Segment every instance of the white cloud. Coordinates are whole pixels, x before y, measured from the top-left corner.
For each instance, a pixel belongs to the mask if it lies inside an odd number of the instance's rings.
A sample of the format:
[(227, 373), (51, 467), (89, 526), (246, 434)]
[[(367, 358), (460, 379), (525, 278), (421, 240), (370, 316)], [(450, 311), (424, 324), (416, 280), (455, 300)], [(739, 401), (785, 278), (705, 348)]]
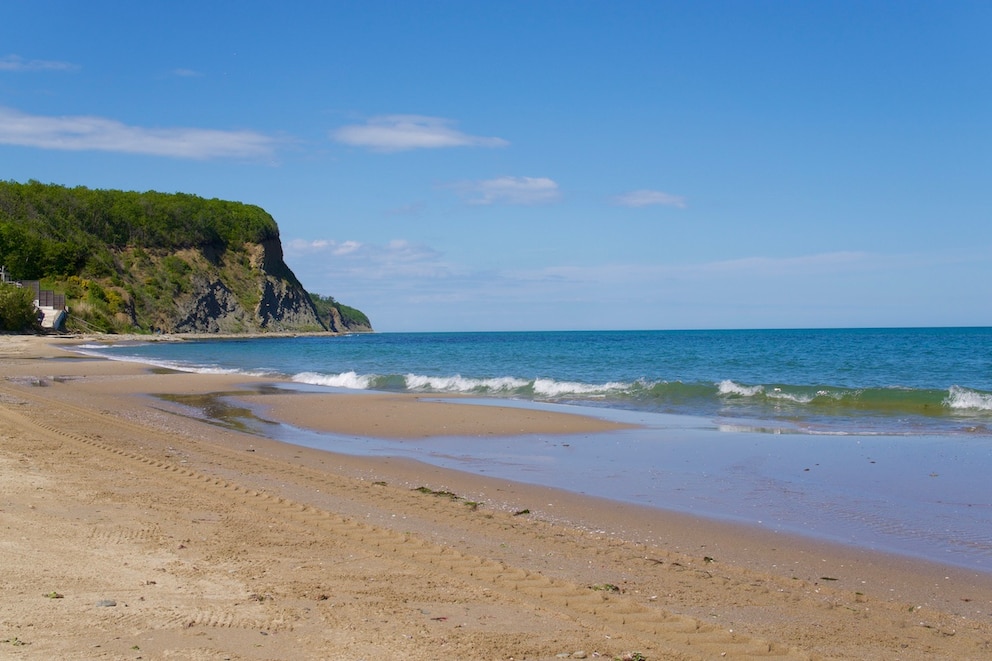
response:
[(801, 275), (815, 273), (831, 272), (836, 270), (853, 266), (871, 266), (878, 263), (882, 258), (878, 255), (873, 259), (869, 253), (853, 251), (839, 251), (827, 253), (776, 258), (762, 257), (751, 257), (707, 263), (693, 267), (695, 271), (702, 273), (731, 273), (749, 276)]
[(149, 128), (127, 125), (115, 120), (93, 116), (48, 116), (30, 115), (13, 109), (0, 107), (0, 144), (73, 151), (93, 150), (202, 160), (214, 158), (257, 158), (271, 155), (279, 143), (276, 138), (252, 131), (232, 131), (192, 128)]
[(624, 287), (632, 282), (647, 283), (682, 282), (709, 282), (722, 284), (770, 278), (798, 282), (807, 277), (882, 270), (899, 268), (897, 257), (850, 251), (833, 252), (789, 257), (749, 257), (720, 261), (676, 264), (631, 263), (609, 263), (579, 266), (569, 265), (549, 265), (544, 267), (507, 272), (505, 276), (536, 284)]
[(387, 214), (393, 216), (416, 216), (423, 212), (427, 207), (427, 203), (423, 201), (417, 201), (412, 203), (400, 206), (386, 211)]
[(305, 254), (322, 251), (332, 245), (334, 245), (334, 242), (322, 239), (315, 240), (294, 239), (284, 242), (284, 248), (287, 253)]
[[(936, 267), (964, 261), (952, 255), (889, 254), (843, 251), (776, 257), (746, 257), (737, 259), (675, 263), (643, 262), (548, 264), (514, 268), (483, 269), (464, 263), (450, 262), (434, 250), (402, 240), (371, 246), (343, 258), (332, 258), (325, 252), (290, 262), (305, 283), (319, 283), (314, 291), (331, 292), (368, 313), (379, 330), (466, 330), (596, 328), (600, 324), (622, 324), (613, 328), (684, 328), (779, 327), (884, 324), (885, 315), (875, 315), (876, 310), (909, 310), (908, 320), (918, 307), (918, 298), (910, 306), (878, 296), (893, 273), (922, 274), (931, 279)], [(589, 300), (612, 300), (629, 312), (621, 319), (603, 320), (589, 313)], [(989, 261), (986, 255), (973, 256), (979, 269)], [(508, 316), (507, 308), (519, 312)]]
[(558, 183), (548, 178), (521, 177), (505, 176), (492, 179), (456, 184), (455, 188), (469, 196), (469, 203), (477, 205), (488, 205), (500, 203), (522, 205), (530, 205), (554, 202), (560, 198)]
[(332, 250), (332, 254), (336, 256), (341, 256), (346, 255), (360, 251), (362, 248), (362, 244), (355, 241), (346, 241), (340, 244), (339, 244)]
[(665, 192), (652, 190), (636, 190), (618, 196), (614, 199), (615, 203), (621, 206), (632, 207), (637, 208), (654, 205), (669, 206), (680, 208), (684, 208), (687, 206), (685, 197), (670, 194)]
[(403, 239), (396, 239), (384, 244), (369, 244), (351, 240), (341, 241), (326, 239), (310, 240), (294, 239), (283, 243), (287, 258), (305, 264), (306, 268), (318, 270), (337, 279), (353, 281), (399, 279), (398, 286), (415, 278), (426, 278), (431, 279), (443, 277), (450, 273), (451, 268), (441, 261), (441, 253), (432, 248)]
[(20, 56), (11, 54), (0, 58), (0, 71), (37, 71), (52, 70), (64, 71), (75, 70), (79, 66), (69, 63), (56, 61), (40, 60), (26, 60)]
[(409, 255), (411, 250), (409, 243), (403, 240), (395, 240), (384, 246), (377, 246), (352, 240), (339, 241), (330, 239), (307, 240), (303, 239), (294, 239), (284, 242), (284, 248), (287, 254), (297, 256), (321, 254), (329, 254), (335, 257), (345, 257), (363, 260), (371, 260), (382, 261), (390, 259), (389, 254), (394, 259), (403, 259), (402, 255)]
[(504, 139), (493, 137), (482, 137), (469, 135), (452, 128), (453, 121), (442, 118), (413, 115), (389, 115), (370, 118), (365, 124), (344, 126), (332, 132), (330, 137), (339, 142), (354, 146), (365, 147), (378, 151), (390, 152), (424, 148), (429, 149), (455, 147), (502, 147), (510, 144)]

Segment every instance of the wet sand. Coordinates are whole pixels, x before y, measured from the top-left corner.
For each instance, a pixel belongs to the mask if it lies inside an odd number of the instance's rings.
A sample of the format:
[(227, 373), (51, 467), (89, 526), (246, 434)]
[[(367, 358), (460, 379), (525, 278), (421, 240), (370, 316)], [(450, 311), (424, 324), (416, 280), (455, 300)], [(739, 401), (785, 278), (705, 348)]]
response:
[(625, 429), (631, 426), (599, 419), (556, 412), (531, 410), (512, 407), (453, 403), (406, 394), (344, 394), (282, 393), (252, 396), (250, 400), (278, 420), (290, 421), (296, 426), (335, 433), (398, 439), (407, 439), (440, 436), (482, 437), (489, 436), (511, 436), (517, 434), (586, 434)]
[(636, 652), (651, 660), (728, 658), (983, 659), (992, 655), (992, 575), (977, 573), (502, 480), (475, 476), (393, 458), (352, 457), (279, 443), (182, 415), (154, 395), (187, 395), (240, 391), (263, 402), (269, 414), (294, 425), (398, 439), (447, 432), (456, 435), (522, 433), (609, 433), (609, 422), (532, 410), (419, 401), (416, 397), (324, 395), (319, 407), (297, 393), (254, 395), (246, 377), (154, 372), (141, 365), (70, 356), (57, 348), (59, 340), (0, 336), (0, 586), (0, 657), (32, 659), (488, 659), (621, 658)]

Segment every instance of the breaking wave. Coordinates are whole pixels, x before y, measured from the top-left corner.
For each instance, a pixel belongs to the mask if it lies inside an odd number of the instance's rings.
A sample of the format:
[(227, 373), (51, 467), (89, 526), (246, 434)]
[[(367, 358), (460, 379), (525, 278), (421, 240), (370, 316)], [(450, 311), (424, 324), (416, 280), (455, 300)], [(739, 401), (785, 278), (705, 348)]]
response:
[(949, 390), (898, 388), (849, 388), (819, 385), (761, 384), (740, 383), (729, 379), (710, 384), (641, 380), (626, 382), (587, 383), (543, 378), (527, 379), (511, 376), (476, 378), (459, 375), (433, 376), (419, 374), (365, 375), (350, 371), (337, 374), (306, 372), (291, 377), (295, 382), (348, 389), (472, 395), (515, 398), (555, 402), (584, 401), (629, 408), (672, 410), (685, 407), (693, 412), (782, 413), (784, 409), (817, 413), (872, 412), (888, 414), (944, 415), (992, 413), (992, 394), (953, 385)]
[(482, 379), (468, 378), (458, 375), (447, 377), (436, 377), (413, 374), (407, 374), (404, 378), (407, 389), (414, 391), (497, 394), (504, 393), (515, 393), (527, 386), (528, 382), (524, 380), (511, 377), (486, 378)]
[(323, 374), (312, 372), (307, 372), (298, 374), (292, 377), (292, 381), (306, 384), (340, 388), (365, 390), (371, 387), (374, 377), (365, 375), (359, 375), (353, 371), (337, 374)]
[(992, 393), (985, 393), (956, 386), (952, 386), (947, 397), (943, 402), (947, 407), (953, 410), (986, 411), (992, 412)]
[(986, 355), (992, 344), (992, 329), (948, 329), (842, 330), (817, 331), (425, 333), (369, 335), (330, 341), (324, 338), (283, 338), (215, 341), (87, 343), (74, 349), (80, 353), (140, 362), (174, 370), (267, 376), (330, 388), (516, 399), (708, 417), (732, 426), (742, 419), (782, 422), (817, 433), (826, 432), (992, 433), (992, 383), (985, 365), (972, 357)]

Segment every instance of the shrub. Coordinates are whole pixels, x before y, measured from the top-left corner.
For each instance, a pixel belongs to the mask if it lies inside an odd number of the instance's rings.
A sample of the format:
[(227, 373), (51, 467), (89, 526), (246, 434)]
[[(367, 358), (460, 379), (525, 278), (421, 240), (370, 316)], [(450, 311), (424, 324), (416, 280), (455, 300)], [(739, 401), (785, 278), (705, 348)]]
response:
[(0, 331), (21, 332), (38, 327), (37, 315), (37, 310), (34, 305), (34, 294), (32, 290), (9, 284), (0, 284)]

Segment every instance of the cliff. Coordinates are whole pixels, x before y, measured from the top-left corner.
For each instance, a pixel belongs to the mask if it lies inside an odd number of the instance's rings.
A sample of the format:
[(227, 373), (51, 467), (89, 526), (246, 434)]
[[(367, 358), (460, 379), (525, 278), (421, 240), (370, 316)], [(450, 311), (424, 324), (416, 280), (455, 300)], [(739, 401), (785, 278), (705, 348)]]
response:
[(278, 239), (270, 239), (261, 243), (244, 246), (242, 256), (247, 255), (247, 270), (242, 259), (232, 265), (225, 259), (212, 264), (201, 254), (169, 255), (174, 259), (183, 259), (189, 265), (188, 290), (176, 300), (174, 310), (164, 309), (157, 320), (160, 328), (173, 333), (223, 333), (328, 330), (327, 324), (322, 323), (309, 296), (282, 260), (281, 244)]
[(339, 303), (332, 297), (311, 293), (310, 298), (316, 309), (320, 320), (331, 332), (372, 332), (371, 322), (361, 311)]
[[(95, 190), (31, 183), (0, 182), (0, 260), (17, 278), (39, 280), (48, 288), (65, 292), (70, 313), (67, 327), (112, 332), (232, 333), (333, 331), (342, 332), (371, 331), (371, 325), (361, 312), (335, 303), (337, 314), (319, 314), (313, 300), (285, 262), (277, 225), (271, 216), (258, 207), (229, 201), (203, 199), (192, 195)], [(340, 315), (341, 308), (358, 314)]]

